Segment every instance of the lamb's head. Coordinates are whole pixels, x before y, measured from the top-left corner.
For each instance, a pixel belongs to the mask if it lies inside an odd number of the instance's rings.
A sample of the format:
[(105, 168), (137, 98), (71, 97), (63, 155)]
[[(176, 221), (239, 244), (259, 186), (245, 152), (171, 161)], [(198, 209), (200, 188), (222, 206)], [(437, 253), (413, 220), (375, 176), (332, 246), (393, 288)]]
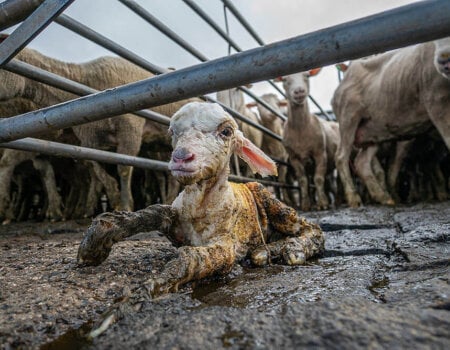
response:
[(169, 168), (180, 183), (187, 185), (200, 182), (204, 180), (215, 179), (222, 176), (227, 177), (229, 172), (229, 159), (234, 152), (250, 165), (252, 170), (264, 176), (271, 175), (276, 175), (277, 171), (275, 163), (247, 139), (243, 135), (234, 119), (217, 104), (196, 102), (192, 102), (182, 107), (171, 119), (169, 131), (171, 133), (173, 150)]
[(434, 64), (438, 72), (447, 79), (450, 80), (450, 37), (447, 37), (434, 41), (435, 47)]
[(286, 93), (288, 100), (292, 103), (296, 105), (302, 105), (304, 104), (309, 93), (309, 78), (318, 74), (321, 69), (317, 68), (309, 71), (301, 72), (277, 78), (277, 80), (283, 82), (283, 87)]

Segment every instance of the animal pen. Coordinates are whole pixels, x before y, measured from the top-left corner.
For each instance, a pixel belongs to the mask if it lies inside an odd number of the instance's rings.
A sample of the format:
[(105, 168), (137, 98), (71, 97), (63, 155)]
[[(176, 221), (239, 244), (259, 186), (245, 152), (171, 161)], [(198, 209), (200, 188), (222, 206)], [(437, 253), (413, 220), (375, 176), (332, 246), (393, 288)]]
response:
[[(210, 60), (136, 2), (131, 0), (118, 0), (123, 4), (199, 60), (200, 64), (173, 71), (155, 65), (62, 13), (74, 0), (8, 0), (0, 4), (0, 30), (5, 29), (22, 22), (0, 45), (0, 68), (83, 97), (47, 108), (0, 120), (0, 146), (51, 155), (85, 159), (108, 163), (127, 165), (161, 171), (167, 171), (167, 162), (130, 156), (31, 138), (43, 132), (62, 129), (131, 112), (140, 117), (168, 125), (169, 117), (144, 109), (200, 95), (206, 101), (215, 101), (211, 98), (202, 95), (233, 87), (237, 87), (282, 119), (287, 118), (256, 96), (243, 85), (270, 79), (280, 76), (361, 57), (412, 44), (436, 39), (450, 34), (450, 3), (445, 0), (430, 0), (416, 3), (372, 16), (267, 45), (239, 12), (230, 0), (222, 0), (224, 8), (232, 14), (262, 47), (243, 51), (231, 37), (192, 0), (182, 0), (215, 31), (238, 53), (223, 58)], [(156, 75), (152, 78), (100, 92), (94, 89), (14, 59), (15, 55), (53, 21)], [(281, 137), (226, 106), (222, 105), (232, 116), (255, 127), (276, 140), (281, 141)], [(295, 187), (284, 183), (265, 180), (257, 180), (266, 185)], [(233, 181), (249, 181), (247, 177), (231, 175)], [(273, 87), (282, 93), (276, 85), (269, 81)], [(330, 117), (321, 109), (322, 115)]]

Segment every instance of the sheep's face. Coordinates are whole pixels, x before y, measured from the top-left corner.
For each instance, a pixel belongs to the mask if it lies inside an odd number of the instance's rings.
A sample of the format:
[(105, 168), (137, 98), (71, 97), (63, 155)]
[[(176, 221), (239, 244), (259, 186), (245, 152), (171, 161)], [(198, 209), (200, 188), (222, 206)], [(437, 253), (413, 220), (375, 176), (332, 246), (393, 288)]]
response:
[(286, 76), (282, 78), (284, 88), (287, 96), (290, 101), (295, 104), (300, 105), (304, 103), (309, 93), (309, 72), (302, 72)]
[(228, 168), (229, 160), (234, 149), (234, 145), (236, 140), (237, 124), (219, 105), (207, 103), (192, 102), (183, 107), (172, 117), (169, 131), (172, 137), (172, 142), (173, 150), (171, 159), (169, 163), (169, 168), (180, 183), (186, 185), (195, 183), (212, 178), (223, 171)]
[(441, 39), (435, 41), (435, 47), (434, 64), (438, 72), (444, 77), (450, 81), (450, 37), (445, 38)]
[[(265, 123), (272, 123), (278, 119), (278, 116), (277, 116), (267, 109), (261, 105), (257, 104), (258, 111), (262, 121)], [(283, 113), (282, 112), (279, 106), (280, 102), (278, 98), (275, 94), (266, 94), (261, 96), (261, 99), (265, 101), (268, 104), (275, 110), (276, 110), (281, 114)]]
[(222, 175), (227, 176), (229, 171), (229, 161), (233, 151), (248, 164), (253, 172), (257, 172), (263, 176), (277, 175), (276, 164), (250, 141), (242, 135), (234, 119), (217, 104), (193, 102), (185, 105), (172, 117), (169, 130), (172, 138), (173, 153), (168, 167), (180, 183), (187, 185), (214, 178), (218, 178)]

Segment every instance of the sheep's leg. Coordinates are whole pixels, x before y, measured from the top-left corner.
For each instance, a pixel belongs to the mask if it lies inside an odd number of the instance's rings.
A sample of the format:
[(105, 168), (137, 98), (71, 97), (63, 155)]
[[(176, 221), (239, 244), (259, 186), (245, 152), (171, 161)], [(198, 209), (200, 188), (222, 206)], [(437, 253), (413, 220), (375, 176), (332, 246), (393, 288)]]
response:
[(338, 114), (346, 117), (341, 120), (338, 117), (340, 134), (340, 141), (335, 156), (336, 167), (338, 171), (340, 180), (343, 186), (345, 195), (347, 202), (350, 207), (359, 207), (362, 203), (361, 198), (357, 192), (350, 171), (349, 165), (351, 152), (360, 120), (361, 111), (350, 112), (352, 105), (350, 108), (346, 108)]
[(315, 166), (314, 183), (316, 188), (316, 192), (318, 199), (317, 206), (319, 210), (324, 210), (328, 208), (329, 202), (325, 192), (324, 183), (325, 185), (325, 177), (327, 166), (327, 156), (325, 151), (315, 157)]
[[(306, 259), (320, 253), (324, 250), (324, 238), (323, 233), (319, 226), (308, 222), (305, 218), (299, 217), (294, 209), (286, 205), (273, 196), (265, 187), (257, 183), (248, 183), (247, 185), (252, 192), (257, 206), (266, 213), (268, 222), (275, 231), (273, 237), (267, 237), (267, 244), (258, 248), (253, 252), (251, 257), (253, 262), (257, 265), (263, 265), (269, 262), (270, 258), (278, 259), (283, 258), (285, 262), (291, 265), (300, 264)], [(281, 234), (282, 239), (279, 238)]]
[(306, 263), (307, 260), (324, 252), (324, 237), (322, 232), (318, 226), (314, 225), (304, 225), (301, 236), (293, 237), (286, 237), (274, 242), (259, 247), (254, 250), (251, 255), (252, 263), (258, 266), (262, 266), (267, 264), (272, 260), (280, 260), (289, 265), (302, 265)]
[(235, 262), (235, 248), (233, 242), (228, 237), (223, 240), (211, 245), (198, 247), (186, 246), (178, 248), (179, 256), (168, 263), (158, 277), (147, 280), (145, 284), (148, 293), (154, 296), (178, 290), (179, 286), (191, 281), (200, 279), (218, 274), (219, 275), (228, 273), (232, 268)]
[(412, 139), (407, 141), (402, 141), (396, 142), (396, 146), (394, 159), (390, 163), (388, 169), (388, 188), (395, 198), (399, 199), (397, 188), (398, 175), (399, 175), (403, 162), (407, 155), (412, 144)]
[(34, 168), (40, 172), (46, 191), (48, 200), (48, 204), (45, 217), (49, 220), (54, 221), (63, 219), (63, 215), (61, 210), (62, 204), (61, 196), (58, 194), (54, 171), (52, 165), (46, 160), (36, 158), (32, 160)]
[(358, 174), (364, 182), (369, 192), (371, 197), (380, 204), (393, 205), (394, 203), (391, 197), (387, 191), (383, 189), (378, 180), (374, 174), (372, 169), (373, 159), (378, 149), (378, 146), (370, 146), (365, 149), (361, 150), (355, 159), (355, 167)]
[(301, 209), (304, 211), (309, 211), (311, 206), (308, 188), (308, 179), (302, 162), (298, 159), (292, 159), (291, 162), (292, 165), (295, 170), (296, 175), (298, 179), (301, 191)]
[(445, 178), (439, 163), (435, 162), (431, 167), (431, 179), (432, 187), (433, 187), (436, 199), (440, 201), (445, 201), (447, 198), (446, 183)]
[(168, 231), (173, 221), (176, 217), (176, 210), (167, 205), (153, 205), (135, 212), (127, 212), (123, 211), (119, 212), (105, 213), (96, 217), (86, 232), (80, 244), (78, 251), (77, 260), (79, 264), (92, 265), (97, 265), (101, 263), (106, 259), (110, 252), (113, 244), (140, 232), (146, 232), (154, 230), (158, 230), (162, 232)]
[(134, 202), (132, 194), (131, 185), (132, 175), (133, 171), (133, 167), (129, 166), (118, 165), (118, 171), (120, 179), (120, 210), (132, 211), (134, 207)]
[(10, 203), (10, 192), (11, 180), (15, 169), (18, 165), (24, 161), (32, 159), (36, 156), (36, 154), (28, 152), (19, 151), (10, 149), (5, 149), (0, 160), (0, 218), (5, 219), (5, 223), (9, 222), (14, 219), (11, 215), (12, 211), (8, 210)]
[(95, 174), (98, 179), (103, 185), (106, 191), (107, 195), (112, 207), (116, 210), (120, 208), (120, 193), (118, 187), (117, 181), (111, 176), (96, 162), (90, 160), (89, 164), (90, 163)]

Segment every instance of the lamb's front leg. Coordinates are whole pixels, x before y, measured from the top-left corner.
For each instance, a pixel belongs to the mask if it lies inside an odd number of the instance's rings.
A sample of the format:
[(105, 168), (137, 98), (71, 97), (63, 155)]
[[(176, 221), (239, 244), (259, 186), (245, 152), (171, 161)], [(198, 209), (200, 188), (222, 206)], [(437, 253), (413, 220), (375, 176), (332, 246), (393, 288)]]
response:
[(300, 222), (301, 226), (301, 232), (298, 236), (290, 237), (285, 237), (257, 248), (251, 253), (251, 257), (252, 263), (258, 266), (262, 266), (268, 264), (270, 260), (280, 260), (289, 265), (304, 265), (307, 260), (323, 253), (324, 247), (324, 238), (323, 233), (318, 225), (312, 224), (307, 222), (303, 217)]
[(207, 246), (184, 246), (179, 248), (179, 256), (167, 264), (163, 270), (157, 277), (149, 279), (145, 284), (146, 289), (151, 296), (155, 296), (170, 292), (177, 291), (179, 286), (191, 281), (196, 280), (215, 275), (223, 275), (231, 271), (236, 259), (234, 242), (228, 238)]
[(274, 229), (279, 237), (267, 237), (268, 244), (260, 247), (254, 250), (251, 255), (252, 262), (256, 265), (266, 265), (271, 259), (281, 259), (289, 265), (297, 265), (304, 264), (306, 260), (317, 255), (322, 253), (324, 249), (324, 238), (323, 233), (319, 226), (309, 222), (304, 218), (300, 217), (294, 209), (286, 205), (273, 196), (265, 187), (257, 183), (248, 183), (247, 185), (252, 192), (260, 213), (264, 213), (266, 217), (265, 221)]
[(98, 265), (104, 261), (108, 256), (111, 250), (113, 244), (140, 232), (146, 232), (154, 230), (158, 230), (164, 233), (168, 232), (177, 215), (177, 211), (169, 205), (153, 205), (135, 212), (124, 212), (126, 211), (104, 213), (96, 217), (86, 232), (79, 246), (77, 258), (78, 264), (87, 265)]

